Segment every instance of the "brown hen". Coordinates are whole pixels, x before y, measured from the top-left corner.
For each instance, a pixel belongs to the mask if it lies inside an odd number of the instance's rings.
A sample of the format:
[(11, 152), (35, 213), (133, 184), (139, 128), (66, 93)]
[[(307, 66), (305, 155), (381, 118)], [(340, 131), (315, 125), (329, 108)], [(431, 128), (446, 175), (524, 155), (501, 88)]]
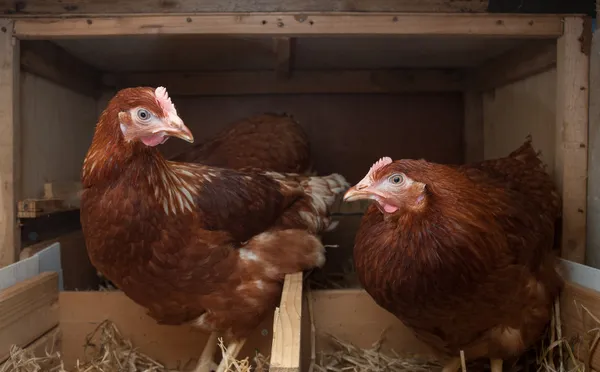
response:
[(206, 165), (236, 169), (253, 168), (288, 173), (309, 173), (311, 165), (309, 139), (301, 126), (297, 123), (291, 115), (285, 114), (263, 113), (235, 122), (221, 132), (213, 139), (185, 150), (170, 159), (176, 161), (199, 163)]
[[(208, 371), (217, 344), (216, 337), (222, 331), (233, 339), (228, 348), (232, 358), (236, 356), (248, 335), (278, 303), (285, 274), (322, 266), (325, 260), (324, 248), (317, 235), (335, 227), (329, 216), (329, 209), (336, 197), (349, 186), (341, 175), (334, 174), (324, 177), (313, 177), (258, 171), (242, 171), (165, 160), (155, 147), (173, 136), (192, 142), (193, 136), (178, 115), (164, 88), (130, 88), (119, 91), (101, 115), (89, 150), (84, 162), (82, 178), (84, 189), (81, 202), (81, 222), (88, 252), (93, 265), (135, 302), (148, 309), (150, 315), (160, 323), (173, 325), (190, 322), (213, 333), (199, 362), (197, 371)], [(225, 372), (225, 359), (217, 369)]]
[(374, 201), (365, 214), (355, 240), (354, 257), (357, 273), (363, 286), (379, 305), (394, 314), (422, 340), (436, 351), (450, 358), (444, 368), (444, 372), (455, 372), (460, 366), (459, 352), (464, 349), (466, 359), (490, 358), (493, 372), (501, 372), (503, 360), (518, 356), (539, 339), (550, 319), (552, 305), (563, 284), (553, 252), (555, 224), (561, 213), (561, 200), (528, 138), (525, 144), (505, 158), (456, 167), (415, 160), (392, 161), (389, 157), (380, 159), (363, 179), (346, 193), (345, 200), (370, 199)]

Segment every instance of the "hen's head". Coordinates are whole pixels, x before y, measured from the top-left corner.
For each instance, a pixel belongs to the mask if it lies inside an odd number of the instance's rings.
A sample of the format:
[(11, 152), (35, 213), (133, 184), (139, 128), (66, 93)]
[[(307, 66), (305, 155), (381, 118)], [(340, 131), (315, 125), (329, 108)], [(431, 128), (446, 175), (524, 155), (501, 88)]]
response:
[(126, 143), (140, 142), (149, 147), (153, 147), (163, 143), (170, 137), (177, 137), (193, 144), (194, 139), (192, 133), (184, 124), (182, 120), (178, 115), (176, 109), (164, 87), (159, 87), (155, 89), (148, 87), (137, 87), (120, 90), (109, 103), (104, 115), (115, 115), (100, 123), (103, 125), (118, 126), (118, 131)]
[(422, 173), (418, 171), (419, 166), (430, 164), (423, 161), (403, 160), (393, 162), (391, 158), (387, 157), (383, 157), (372, 165), (366, 176), (359, 182), (348, 190), (344, 196), (344, 201), (354, 201), (364, 199), (369, 199), (374, 200), (382, 213), (392, 214), (397, 212), (418, 211), (423, 209), (426, 204), (427, 196), (426, 183), (421, 178)]

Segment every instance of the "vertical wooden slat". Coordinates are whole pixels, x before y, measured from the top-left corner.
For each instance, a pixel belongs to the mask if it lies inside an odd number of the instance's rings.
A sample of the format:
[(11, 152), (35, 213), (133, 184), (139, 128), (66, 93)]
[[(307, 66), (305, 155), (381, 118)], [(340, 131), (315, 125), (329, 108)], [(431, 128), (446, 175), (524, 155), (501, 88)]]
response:
[(557, 50), (557, 102), (555, 180), (562, 193), (563, 203), (562, 232), (562, 257), (578, 263), (585, 263), (586, 235), (587, 180), (589, 81), (589, 62), (591, 31), (588, 19), (580, 17), (564, 17), (564, 34), (558, 39)]
[(20, 236), (17, 223), (16, 210), (16, 203), (19, 198), (20, 183), (19, 128), (19, 88), (20, 84), (19, 75), (19, 41), (12, 36), (14, 21), (6, 19), (0, 19), (0, 268), (18, 260), (18, 251), (20, 247)]
[(273, 324), (273, 334), (270, 365), (270, 372), (300, 372), (300, 366), (302, 301), (303, 285), (303, 273), (300, 272), (292, 274), (286, 275), (281, 300), (280, 305), (275, 312)]
[(464, 127), (463, 132), (464, 154), (464, 159), (465, 163), (480, 161), (484, 159), (484, 125), (483, 102), (483, 98), (482, 93), (474, 90), (472, 91), (466, 91), (464, 94)]

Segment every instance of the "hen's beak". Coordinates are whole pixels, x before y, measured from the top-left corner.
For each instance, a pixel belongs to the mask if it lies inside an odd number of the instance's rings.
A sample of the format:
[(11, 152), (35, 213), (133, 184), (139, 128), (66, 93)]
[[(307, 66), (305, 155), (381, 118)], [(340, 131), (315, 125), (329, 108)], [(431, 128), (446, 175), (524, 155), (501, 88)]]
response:
[(371, 184), (370, 180), (364, 179), (358, 183), (354, 186), (347, 190), (344, 196), (343, 200), (347, 202), (355, 201), (365, 199), (372, 199), (374, 196), (374, 191)]
[(176, 137), (193, 144), (194, 140), (193, 135), (190, 130), (177, 115), (171, 115), (166, 119), (167, 125), (159, 130), (164, 132), (167, 135), (171, 137)]

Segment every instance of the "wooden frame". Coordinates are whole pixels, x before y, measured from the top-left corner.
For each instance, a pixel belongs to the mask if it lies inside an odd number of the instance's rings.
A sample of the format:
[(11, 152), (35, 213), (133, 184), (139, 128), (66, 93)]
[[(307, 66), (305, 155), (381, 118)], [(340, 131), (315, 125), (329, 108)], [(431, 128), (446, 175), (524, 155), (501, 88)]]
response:
[[(73, 37), (102, 37), (130, 35), (180, 34), (243, 35), (268, 35), (291, 38), (302, 35), (433, 35), (552, 39), (548, 46), (529, 53), (512, 52), (490, 63), (486, 66), (505, 78), (484, 80), (481, 73), (474, 75), (479, 77), (465, 86), (461, 80), (448, 85), (452, 90), (463, 89), (466, 93), (465, 107), (466, 117), (465, 139), (466, 159), (476, 160), (481, 157), (481, 92), (507, 84), (555, 66), (557, 70), (556, 161), (555, 169), (563, 199), (563, 218), (562, 239), (563, 257), (582, 264), (585, 258), (586, 198), (588, 123), (589, 25), (585, 18), (574, 16), (543, 15), (456, 14), (310, 13), (249, 13), (245, 14), (206, 14), (158, 16), (100, 16), (65, 18), (22, 18), (0, 21), (0, 94), (3, 98), (0, 102), (0, 177), (2, 184), (0, 194), (0, 232), (5, 232), (0, 249), (0, 266), (16, 261), (19, 243), (16, 214), (17, 193), (19, 181), (19, 155), (18, 90), (20, 58), (19, 39), (57, 39)], [(299, 371), (299, 340), (302, 305), (297, 302), (302, 290), (301, 273), (287, 277), (282, 302), (275, 319), (272, 361), (276, 370)], [(279, 77), (266, 89), (266, 93), (307, 92), (305, 88), (295, 82), (286, 63), (293, 50), (292, 43), (280, 45)], [(391, 91), (371, 82), (372, 75), (362, 72), (362, 90), (372, 92)], [(142, 74), (128, 76), (125, 83), (148, 81), (155, 77)], [(238, 88), (258, 75), (237, 75)], [(186, 91), (181, 87), (179, 94), (202, 94), (201, 91)], [(210, 77), (195, 74), (199, 82), (205, 82)], [(432, 72), (426, 72), (424, 80), (433, 78)], [(172, 76), (172, 81), (181, 80), (182, 76)], [(125, 84), (118, 76), (115, 84)]]
[(20, 16), (43, 15), (76, 15), (80, 16), (98, 14), (122, 14), (197, 13), (237, 12), (276, 12), (284, 9), (291, 12), (343, 12), (347, 11), (366, 12), (475, 12), (486, 12), (488, 0), (361, 0), (350, 3), (343, 0), (306, 1), (300, 0), (264, 0), (258, 3), (241, 0), (236, 0), (224, 2), (217, 0), (205, 0), (200, 2), (193, 0), (174, 0), (167, 2), (126, 0), (117, 2), (105, 1), (90, 1), (71, 0), (67, 3), (38, 0), (29, 0), (25, 2), (15, 2), (11, 0), (1, 0), (0, 5), (0, 13)]

